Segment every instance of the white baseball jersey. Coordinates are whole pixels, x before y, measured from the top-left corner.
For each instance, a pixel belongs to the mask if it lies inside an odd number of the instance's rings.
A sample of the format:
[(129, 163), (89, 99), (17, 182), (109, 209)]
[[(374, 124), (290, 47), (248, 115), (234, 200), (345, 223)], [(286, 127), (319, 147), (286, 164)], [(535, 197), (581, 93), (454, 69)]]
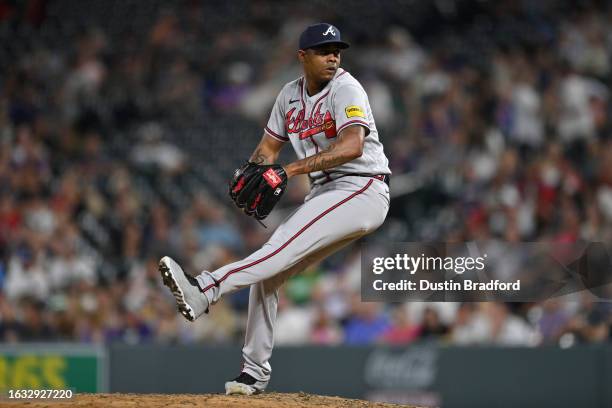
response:
[(328, 170), (309, 173), (312, 184), (321, 184), (348, 174), (378, 175), (391, 173), (377, 131), (367, 95), (360, 83), (348, 72), (340, 67), (331, 81), (317, 95), (309, 96), (306, 90), (306, 79), (302, 77), (285, 85), (277, 97), (265, 130), (268, 135), (282, 142), (290, 141), (297, 155), (301, 159), (314, 155), (330, 146), (343, 129), (355, 125), (363, 126), (366, 130), (363, 156)]

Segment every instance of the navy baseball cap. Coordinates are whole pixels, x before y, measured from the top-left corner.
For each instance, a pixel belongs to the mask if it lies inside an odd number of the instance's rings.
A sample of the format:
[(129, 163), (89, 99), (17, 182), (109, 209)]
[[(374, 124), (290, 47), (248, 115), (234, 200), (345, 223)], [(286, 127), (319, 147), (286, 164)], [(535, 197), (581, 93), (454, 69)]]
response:
[(345, 49), (349, 47), (350, 45), (342, 40), (340, 30), (336, 27), (327, 23), (319, 23), (307, 27), (300, 36), (299, 43), (299, 49), (304, 50), (325, 44), (337, 44), (340, 48)]

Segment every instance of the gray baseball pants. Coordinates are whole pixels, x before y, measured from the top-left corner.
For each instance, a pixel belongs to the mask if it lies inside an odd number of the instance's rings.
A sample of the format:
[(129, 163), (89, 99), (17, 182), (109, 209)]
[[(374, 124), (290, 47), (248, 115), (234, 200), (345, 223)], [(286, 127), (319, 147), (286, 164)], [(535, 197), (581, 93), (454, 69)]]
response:
[(389, 208), (389, 188), (384, 182), (372, 177), (346, 176), (313, 188), (303, 204), (280, 225), (263, 247), (242, 260), (224, 266), (212, 272), (205, 271), (196, 278), (212, 305), (225, 294), (250, 286), (250, 293), (245, 342), (243, 349), (243, 371), (251, 375), (261, 383), (268, 383), (271, 373), (270, 357), (272, 353), (278, 301), (278, 289), (287, 278), (321, 260), (360, 237), (376, 230), (384, 221)]

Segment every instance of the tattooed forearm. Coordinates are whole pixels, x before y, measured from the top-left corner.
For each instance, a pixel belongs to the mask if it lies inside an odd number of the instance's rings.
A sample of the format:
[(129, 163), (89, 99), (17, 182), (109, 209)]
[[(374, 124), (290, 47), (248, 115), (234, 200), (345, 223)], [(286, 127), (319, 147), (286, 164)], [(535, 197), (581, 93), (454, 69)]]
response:
[(342, 164), (347, 161), (345, 156), (336, 148), (336, 144), (333, 144), (318, 154), (304, 159), (303, 167), (305, 172), (311, 172), (323, 170), (331, 168), (336, 166)]
[(269, 136), (264, 133), (259, 143), (249, 159), (249, 161), (259, 164), (273, 164), (275, 163), (282, 148), (284, 143), (278, 141)]
[(270, 164), (274, 161), (263, 153), (261, 148), (259, 147), (258, 147), (251, 156), (249, 160), (252, 162), (259, 164)]
[(324, 170), (332, 168), (352, 160), (362, 153), (356, 153), (354, 146), (336, 143), (331, 145), (326, 149), (317, 154), (295, 162), (285, 167), (290, 176)]

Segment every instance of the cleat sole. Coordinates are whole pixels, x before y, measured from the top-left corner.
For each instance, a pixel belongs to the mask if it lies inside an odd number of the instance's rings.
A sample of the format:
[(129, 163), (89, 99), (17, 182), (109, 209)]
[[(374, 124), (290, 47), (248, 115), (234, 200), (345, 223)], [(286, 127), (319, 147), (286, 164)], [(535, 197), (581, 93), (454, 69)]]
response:
[(158, 268), (161, 275), (162, 279), (164, 285), (169, 288), (175, 299), (177, 304), (178, 311), (188, 320), (192, 322), (195, 320), (195, 316), (191, 307), (186, 303), (183, 291), (181, 290), (174, 277), (170, 269), (162, 259), (159, 263), (159, 267)]

